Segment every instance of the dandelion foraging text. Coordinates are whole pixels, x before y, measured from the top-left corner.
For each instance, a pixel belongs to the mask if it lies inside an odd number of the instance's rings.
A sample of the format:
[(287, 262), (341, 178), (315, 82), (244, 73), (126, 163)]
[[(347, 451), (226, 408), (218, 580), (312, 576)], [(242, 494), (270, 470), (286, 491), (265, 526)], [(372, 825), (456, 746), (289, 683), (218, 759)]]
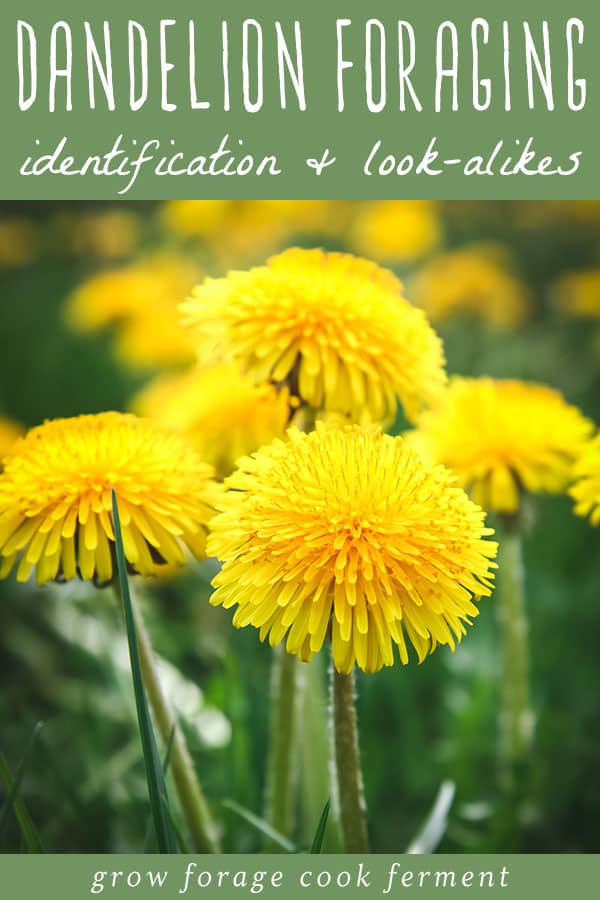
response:
[[(208, 27), (200, 20), (158, 19), (150, 25), (131, 19), (123, 24), (57, 21), (48, 28), (21, 19), (16, 23), (19, 110), (43, 107), (51, 111), (98, 108), (140, 110), (147, 105), (165, 111), (241, 110), (252, 115), (266, 107), (306, 111), (310, 102), (307, 92), (307, 69), (314, 56), (307, 51), (301, 21), (265, 23), (250, 17), (235, 23), (225, 20)], [(579, 17), (566, 18), (560, 29), (551, 30), (547, 21), (504, 21), (494, 24), (479, 16), (466, 29), (449, 20), (432, 25), (433, 33), (423, 33), (405, 19), (389, 24), (373, 17), (360, 22), (346, 17), (331, 21), (331, 61), (326, 70), (335, 75), (337, 111), (348, 107), (348, 84), (362, 80), (356, 95), (371, 113), (381, 113), (384, 109), (445, 111), (502, 109), (509, 112), (518, 105), (514, 94), (524, 95), (529, 109), (555, 110), (560, 95), (571, 112), (583, 110), (587, 97), (587, 79), (577, 71), (578, 54), (585, 40), (585, 25)], [(433, 91), (425, 94), (415, 84), (422, 68), (434, 72)], [(126, 54), (127, 79), (122, 82), (112, 74), (117, 52)], [(488, 46), (493, 35), (502, 51), (502, 66)], [(555, 50), (566, 51), (566, 65), (553, 64)], [(470, 82), (469, 90), (461, 93), (458, 84)]]

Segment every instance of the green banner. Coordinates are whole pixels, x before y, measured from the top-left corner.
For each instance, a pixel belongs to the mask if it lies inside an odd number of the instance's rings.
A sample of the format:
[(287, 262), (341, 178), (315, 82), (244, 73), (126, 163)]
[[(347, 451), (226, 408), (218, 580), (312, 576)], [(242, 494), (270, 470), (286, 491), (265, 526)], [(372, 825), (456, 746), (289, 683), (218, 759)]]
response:
[(46, 4), (24, 0), (19, 5), (5, 4), (1, 14), (0, 51), (3, 140), (0, 194), (4, 199), (205, 198), (599, 198), (597, 173), (600, 8), (590, 2), (549, 6), (547, 2), (508, 0), (501, 6), (468, 0), (453, 3), (340, 0), (294, 4), (263, 0), (212, 4), (178, 0), (165, 4), (106, 0), (101, 6), (72, 0)]
[(582, 900), (596, 896), (600, 872), (600, 856), (437, 855), (433, 856), (370, 855), (363, 857), (332, 855), (262, 856), (246, 855), (179, 857), (128, 855), (4, 856), (1, 865), (3, 896), (32, 898), (50, 895), (72, 900), (101, 895), (105, 898), (162, 898), (235, 897), (252, 896), (298, 898), (341, 896), (348, 898), (400, 897), (414, 895), (424, 900), (449, 896), (501, 896), (507, 900), (542, 897), (546, 900), (561, 900), (570, 895)]

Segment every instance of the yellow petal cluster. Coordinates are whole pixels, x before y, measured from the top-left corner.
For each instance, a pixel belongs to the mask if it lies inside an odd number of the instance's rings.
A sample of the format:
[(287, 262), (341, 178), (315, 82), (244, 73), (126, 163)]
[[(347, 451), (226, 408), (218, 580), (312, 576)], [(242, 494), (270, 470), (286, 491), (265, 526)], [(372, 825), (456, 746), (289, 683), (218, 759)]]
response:
[(600, 524), (600, 434), (594, 437), (585, 447), (575, 466), (574, 472), (575, 482), (569, 492), (576, 501), (575, 511), (578, 515), (585, 516), (589, 515), (593, 526)]
[(194, 447), (202, 459), (214, 466), (218, 474), (223, 477), (231, 472), (238, 458), (252, 452), (273, 439), (284, 434), (290, 414), (290, 398), (286, 389), (278, 390), (271, 384), (255, 385), (253, 381), (240, 373), (237, 367), (230, 363), (207, 368), (199, 367), (181, 375), (162, 376), (149, 384), (134, 401), (133, 408), (139, 414), (152, 419), (172, 431), (182, 434), (188, 443)]
[(346, 254), (292, 248), (268, 260), (267, 264), (244, 271), (231, 271), (225, 278), (207, 278), (182, 306), (185, 321), (193, 327), (199, 357), (204, 361), (231, 360), (258, 383), (269, 381), (284, 383), (305, 403), (314, 408), (348, 415), (356, 422), (368, 417), (375, 422), (393, 418), (399, 398), (410, 420), (439, 394), (445, 383), (444, 358), (441, 343), (422, 312), (404, 299), (400, 282), (390, 272), (369, 261)]
[(453, 648), (478, 610), (473, 599), (490, 594), (495, 543), (486, 539), (492, 531), (484, 526), (484, 514), (455, 483), (447, 469), (426, 465), (402, 438), (387, 436), (374, 427), (348, 426), (336, 429), (318, 422), (316, 431), (306, 434), (292, 427), (286, 441), (278, 440), (240, 462), (240, 468), (225, 482), (229, 489), (219, 503), (220, 511), (212, 522), (207, 551), (225, 563), (213, 582), (216, 589), (210, 603), (228, 608), (238, 605), (232, 622), (239, 627), (254, 625), (273, 646), (286, 639), (286, 650), (307, 661), (331, 635), (334, 664), (339, 672), (349, 673), (355, 663), (369, 673), (394, 664), (394, 644), (404, 665), (408, 662), (407, 640), (415, 647), (420, 662), (441, 643)]
[(178, 438), (133, 415), (110, 412), (53, 420), (32, 429), (12, 447), (0, 479), (0, 577), (6, 577), (17, 563), (17, 579), (25, 582), (34, 566), (38, 584), (55, 578), (111, 580), (113, 573), (113, 549), (114, 541), (111, 488), (116, 492), (121, 517), (125, 556), (134, 570), (147, 575), (155, 574), (166, 564), (184, 564), (184, 545), (196, 556), (203, 555), (214, 485), (210, 482), (212, 470)]
[(518, 511), (522, 491), (559, 493), (565, 490), (572, 475), (573, 465), (593, 427), (576, 407), (569, 405), (558, 391), (544, 385), (513, 380), (496, 380), (487, 377), (475, 378), (454, 377), (437, 405), (423, 414), (419, 421), (417, 431), (408, 438), (423, 455), (452, 469), (463, 486), (470, 490), (475, 502), (488, 510), (510, 515)]

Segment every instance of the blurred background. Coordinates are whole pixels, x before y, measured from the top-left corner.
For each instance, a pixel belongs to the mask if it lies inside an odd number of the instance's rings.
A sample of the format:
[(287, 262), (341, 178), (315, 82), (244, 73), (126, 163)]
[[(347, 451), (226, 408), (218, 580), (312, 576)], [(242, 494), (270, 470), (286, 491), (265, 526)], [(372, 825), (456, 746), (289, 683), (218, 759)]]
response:
[[(256, 264), (287, 246), (319, 246), (365, 255), (395, 270), (405, 283), (407, 298), (424, 307), (444, 340), (450, 373), (524, 378), (548, 383), (600, 423), (600, 202), (242, 201), (174, 201), (166, 203), (0, 203), (0, 455), (23, 429), (51, 418), (112, 409), (149, 411), (154, 403), (171, 424), (189, 428), (175, 402), (195, 357), (189, 337), (178, 325), (176, 306), (203, 277)], [(530, 509), (525, 551), (531, 632), (531, 675), (538, 722), (527, 809), (520, 831), (507, 833), (498, 817), (499, 790), (497, 780), (498, 640), (493, 599), (482, 602), (479, 619), (455, 654), (442, 647), (421, 666), (397, 667), (359, 678), (359, 718), (372, 844), (379, 851), (402, 851), (418, 831), (443, 779), (455, 781), (456, 795), (441, 850), (597, 851), (600, 847), (600, 721), (598, 639), (600, 632), (599, 533), (574, 515), (568, 497), (547, 497)], [(43, 588), (15, 584), (14, 577), (0, 583), (0, 749), (13, 773), (20, 771), (20, 792), (47, 850), (141, 850), (148, 828), (148, 805), (123, 629), (112, 592), (74, 583)], [(261, 849), (262, 835), (225, 803), (228, 799), (261, 816), (267, 739), (270, 654), (253, 629), (233, 630), (229, 613), (207, 604), (214, 564), (210, 560), (174, 577), (137, 585), (156, 649), (162, 655), (164, 684), (176, 703), (214, 815), (222, 824), (224, 849), (241, 852)], [(254, 436), (252, 415), (239, 390), (200, 388), (192, 391), (198, 443), (223, 475), (231, 465), (235, 428)], [(315, 690), (302, 754), (306, 773), (296, 842), (309, 845), (327, 792), (323, 747), (313, 739), (323, 718), (324, 659), (309, 674)], [(12, 815), (0, 817), (0, 849), (19, 850), (22, 838)], [(208, 448), (201, 444), (203, 434), (225, 435)]]

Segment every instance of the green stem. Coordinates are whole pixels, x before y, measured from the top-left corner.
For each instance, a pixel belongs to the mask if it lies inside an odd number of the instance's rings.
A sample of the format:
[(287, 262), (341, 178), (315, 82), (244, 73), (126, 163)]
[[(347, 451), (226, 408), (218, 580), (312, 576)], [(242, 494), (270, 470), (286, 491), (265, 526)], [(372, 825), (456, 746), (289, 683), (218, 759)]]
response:
[[(299, 674), (299, 665), (296, 657), (288, 653), (283, 642), (274, 649), (272, 658), (270, 708), (269, 742), (265, 797), (265, 820), (279, 833), (288, 838), (293, 828), (298, 784), (298, 761), (299, 752), (297, 734), (298, 720), (301, 708), (301, 690), (303, 684)], [(307, 432), (315, 428), (316, 410), (305, 406), (296, 413), (296, 426), (299, 430)], [(297, 385), (293, 384), (297, 373), (290, 377), (289, 388), (294, 397), (297, 393)], [(279, 846), (270, 844), (268, 849), (277, 850)]]
[(184, 737), (162, 689), (156, 667), (156, 662), (150, 639), (137, 604), (132, 596), (140, 662), (146, 691), (158, 730), (164, 743), (168, 742), (172, 734), (172, 744), (169, 764), (183, 814), (184, 814), (195, 852), (219, 852), (219, 848), (214, 836), (214, 830), (206, 802), (191, 759)]
[[(274, 648), (271, 675), (271, 713), (269, 739), (269, 750), (266, 787), (266, 821), (277, 831), (286, 837), (290, 835), (293, 825), (293, 819), (297, 782), (296, 737), (298, 709), (298, 662), (296, 657), (286, 652), (285, 645), (281, 644)], [(274, 845), (270, 849), (278, 849)]]
[(339, 674), (332, 664), (330, 681), (332, 728), (332, 759), (334, 774), (334, 796), (338, 806), (345, 851), (355, 853), (368, 852), (368, 840), (366, 820), (366, 808), (360, 758), (355, 700), (355, 682), (354, 669), (350, 675)]
[(500, 720), (500, 751), (503, 774), (507, 787), (514, 787), (516, 771), (528, 758), (532, 744), (534, 721), (530, 700), (528, 650), (528, 623), (525, 602), (525, 590), (520, 527), (517, 519), (505, 517), (498, 532), (499, 543), (498, 600), (497, 607), (502, 639), (502, 690)]
[[(302, 814), (302, 836), (304, 846), (310, 847), (315, 835), (316, 828), (326, 803), (331, 797), (330, 768), (327, 763), (329, 755), (327, 694), (326, 674), (324, 664), (327, 654), (318, 653), (306, 664), (301, 667), (304, 683), (302, 691), (302, 726), (299, 741), (301, 752), (301, 786), (300, 795)], [(323, 846), (325, 852), (341, 851), (341, 837), (336, 809), (331, 806)]]

